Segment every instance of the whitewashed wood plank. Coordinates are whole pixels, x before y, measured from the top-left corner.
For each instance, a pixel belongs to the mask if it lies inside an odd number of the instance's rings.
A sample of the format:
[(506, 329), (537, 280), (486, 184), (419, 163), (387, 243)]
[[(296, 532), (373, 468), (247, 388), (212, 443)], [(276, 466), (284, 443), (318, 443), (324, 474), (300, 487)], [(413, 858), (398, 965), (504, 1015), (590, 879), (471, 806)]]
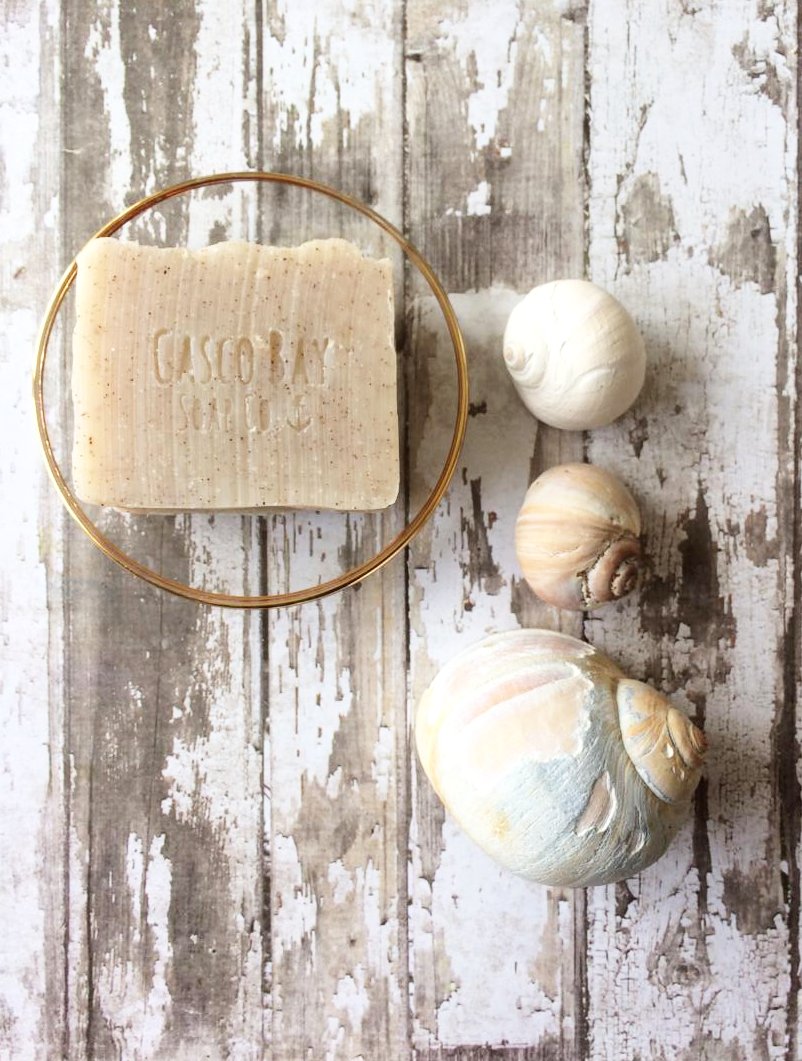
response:
[[(31, 413), (31, 369), (38, 329), (38, 316), (46, 304), (51, 265), (60, 256), (58, 181), (60, 142), (53, 129), (58, 111), (58, 8), (53, 4), (5, 7), (0, 14), (0, 168), (0, 360), (3, 382), (3, 444), (0, 448), (0, 489), (6, 514), (0, 524), (3, 571), (0, 601), (0, 918), (6, 927), (0, 938), (0, 1056), (24, 1061), (61, 1055), (64, 1041), (63, 882), (64, 777), (61, 714), (63, 678), (60, 507), (49, 488)], [(53, 853), (47, 865), (40, 852)], [(50, 393), (58, 396), (57, 380)]]
[[(403, 563), (396, 562), (358, 587), (317, 603), (272, 613), (268, 621), (272, 957), (272, 1051), (275, 1058), (406, 1058), (407, 1023), (405, 763), (408, 755), (405, 715), (406, 628)], [(265, 167), (313, 176), (369, 203), (398, 224), (401, 220), (402, 161), (401, 6), (386, 0), (343, 4), (279, 3), (269, 5), (264, 37)], [(268, 583), (272, 591), (316, 583), (373, 554), (399, 527), (404, 516), (402, 502), (381, 517), (294, 514), (272, 517), (268, 523)], [(283, 218), (268, 199), (263, 214), (266, 237), (295, 242), (313, 233), (354, 235), (341, 210), (312, 199), (287, 196)]]
[[(411, 2), (408, 6), (408, 197), (410, 237), (427, 252), (450, 292), (467, 341), (471, 379), (471, 416), (459, 470), (447, 499), (410, 551), (410, 654), (412, 707), (438, 668), (459, 649), (500, 628), (542, 625), (580, 631), (580, 621), (538, 604), (520, 577), (513, 549), (513, 525), (526, 488), (542, 464), (581, 456), (581, 439), (542, 429), (536, 446), (536, 424), (514, 394), (500, 355), (506, 317), (519, 297), (538, 282), (583, 273), (583, 187), (582, 182), (584, 31), (580, 15), (570, 5), (473, 2), (466, 5)], [(421, 1056), (487, 1057), (482, 1044), (518, 1046), (515, 1056), (574, 1056), (584, 1037), (582, 958), (583, 897), (526, 883), (495, 866), (446, 818), (422, 773), (414, 769), (410, 894), (413, 1042)], [(415, 356), (410, 379), (410, 495), (413, 509), (430, 488), (450, 433), (450, 411), (444, 397), (454, 392), (454, 373), (444, 329), (418, 283), (411, 317)]]
[[(73, 772), (71, 781), (69, 1010), (71, 1023), (70, 1056), (171, 1057), (262, 1056), (261, 617), (203, 608), (145, 587), (109, 564), (74, 533), (68, 538), (67, 587), (69, 741)], [(255, 149), (243, 140), (244, 116), (254, 100), (254, 29), (250, 4), (226, 8), (200, 0), (195, 4), (147, 11), (114, 4), (71, 6), (65, 25), (65, 205), (70, 253), (125, 202), (195, 172), (246, 167)], [(201, 518), (126, 517), (104, 513), (103, 528), (142, 558), (194, 583), (253, 592), (260, 583), (254, 533), (247, 521)], [(205, 196), (192, 210), (182, 202), (135, 226), (139, 239), (202, 243), (252, 233), (255, 206), (248, 210), (239, 194)]]
[[(664, 860), (627, 885), (592, 892), (589, 902), (590, 1055), (597, 1058), (797, 1057), (794, 992), (798, 991), (798, 783), (777, 732), (788, 693), (786, 660), (790, 634), (793, 513), (791, 417), (796, 255), (795, 4), (752, 2), (651, 5), (597, 1), (590, 6), (590, 275), (629, 305), (646, 336), (651, 366), (643, 398), (619, 424), (593, 434), (590, 458), (619, 472), (641, 498), (654, 575), (642, 593), (588, 623), (588, 635), (633, 673), (662, 687), (702, 722), (712, 742), (708, 774), (697, 795), (695, 816)], [(778, 762), (786, 790), (778, 800)]]

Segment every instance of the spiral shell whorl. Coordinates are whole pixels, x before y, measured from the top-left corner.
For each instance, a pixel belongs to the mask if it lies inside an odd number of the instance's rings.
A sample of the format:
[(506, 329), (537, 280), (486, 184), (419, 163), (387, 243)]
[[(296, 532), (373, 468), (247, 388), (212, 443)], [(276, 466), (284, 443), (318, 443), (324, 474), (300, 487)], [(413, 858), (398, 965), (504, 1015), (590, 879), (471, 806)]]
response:
[(525, 578), (535, 592), (544, 600), (561, 608), (579, 610), (595, 607), (623, 596), (637, 585), (641, 565), (640, 518), (636, 502), (624, 485), (614, 475), (596, 466), (583, 464), (567, 464), (552, 468), (541, 474), (529, 487), (516, 523), (515, 536), (516, 553)]
[(686, 803), (691, 799), (700, 778), (707, 742), (703, 733), (664, 696), (646, 684), (630, 679), (624, 679), (618, 683), (616, 694), (622, 737), (625, 749), (639, 775), (657, 797), (670, 805)]
[(641, 547), (639, 539), (630, 532), (624, 532), (620, 537), (610, 540), (597, 560), (582, 574), (582, 587), (585, 607), (592, 608), (604, 603), (619, 599), (634, 589), (639, 580), (641, 567)]
[(593, 283), (583, 280), (559, 280), (537, 286), (512, 310), (505, 330), (503, 345), (504, 358), (512, 380), (523, 402), (537, 418), (555, 427), (570, 430), (584, 430), (609, 424), (629, 408), (639, 393), (644, 381), (646, 361), (643, 339), (630, 315), (614, 297)]
[[(644, 780), (624, 748), (616, 692), (629, 681), (614, 663), (588, 645), (570, 637), (541, 630), (520, 630), (494, 635), (461, 653), (442, 668), (419, 702), (415, 730), (420, 760), (442, 801), (463, 829), (492, 857), (515, 872), (542, 883), (569, 886), (605, 884), (639, 872), (663, 854), (682, 819), (684, 807), (663, 801)], [(678, 710), (669, 723), (678, 750), (696, 737), (682, 726)]]
[(549, 354), (548, 348), (545, 343), (537, 342), (530, 344), (529, 348), (521, 341), (515, 338), (511, 338), (504, 343), (503, 354), (506, 366), (511, 378), (518, 388), (536, 388), (541, 382), (546, 372)]

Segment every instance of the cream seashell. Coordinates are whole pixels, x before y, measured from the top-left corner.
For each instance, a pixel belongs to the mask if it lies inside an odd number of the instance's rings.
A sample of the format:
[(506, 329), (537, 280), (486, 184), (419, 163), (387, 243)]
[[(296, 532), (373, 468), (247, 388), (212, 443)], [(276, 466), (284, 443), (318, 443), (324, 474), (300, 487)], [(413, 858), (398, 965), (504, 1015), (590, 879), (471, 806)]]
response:
[(623, 742), (629, 756), (642, 779), (659, 798), (668, 803), (677, 804), (686, 803), (691, 797), (700, 779), (706, 745), (704, 734), (664, 697), (649, 686), (627, 678), (618, 683), (616, 695)]
[(516, 873), (545, 884), (569, 886), (608, 884), (640, 872), (663, 854), (680, 824), (698, 780), (706, 740), (699, 730), (663, 696), (642, 683), (630, 680), (608, 657), (572, 637), (543, 630), (521, 630), (493, 635), (459, 654), (443, 667), (422, 697), (416, 715), (416, 740), (420, 760), (439, 797), (459, 824), (488, 854)]
[(560, 280), (535, 287), (511, 312), (504, 334), (503, 353), (507, 369), (523, 402), (538, 419), (555, 427), (572, 430), (583, 430), (607, 425), (625, 412), (636, 399), (644, 383), (646, 360), (643, 340), (629, 313), (613, 296), (590, 282), (581, 280)]
[(641, 568), (640, 517), (635, 499), (615, 475), (596, 466), (584, 464), (567, 464), (552, 468), (541, 474), (529, 487), (517, 519), (515, 531), (516, 552), (524, 577), (538, 596), (557, 607), (572, 610), (590, 609), (622, 597), (636, 586)]

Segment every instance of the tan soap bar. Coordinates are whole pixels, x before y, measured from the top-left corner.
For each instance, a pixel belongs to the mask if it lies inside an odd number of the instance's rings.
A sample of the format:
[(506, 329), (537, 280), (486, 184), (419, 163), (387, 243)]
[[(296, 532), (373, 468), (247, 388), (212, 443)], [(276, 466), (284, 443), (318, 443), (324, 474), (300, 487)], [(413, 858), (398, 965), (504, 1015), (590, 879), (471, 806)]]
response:
[(229, 241), (196, 251), (147, 247), (106, 238), (91, 241), (78, 257), (76, 326), (74, 334), (72, 381), (75, 421), (73, 472), (75, 492), (85, 501), (132, 510), (253, 509), (270, 506), (368, 510), (386, 507), (396, 500), (399, 466), (392, 270), (391, 262), (364, 257), (356, 246), (342, 239), (315, 240), (292, 249)]

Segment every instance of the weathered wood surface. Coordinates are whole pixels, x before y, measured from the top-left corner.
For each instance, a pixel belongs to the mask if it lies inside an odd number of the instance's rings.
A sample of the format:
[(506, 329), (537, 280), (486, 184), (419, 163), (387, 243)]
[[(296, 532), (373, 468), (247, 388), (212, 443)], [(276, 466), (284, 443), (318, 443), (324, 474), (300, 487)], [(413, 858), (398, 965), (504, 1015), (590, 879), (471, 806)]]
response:
[[(403, 1057), (407, 1035), (406, 850), (406, 767), (409, 757), (405, 720), (405, 593), (403, 564), (398, 561), (358, 587), (316, 603), (270, 614), (266, 626), (270, 759), (266, 775), (270, 785), (271, 1049), (276, 1058)], [(330, 182), (373, 206), (399, 226), (402, 220), (402, 36), (400, 8), (389, 0), (373, 0), (355, 6), (291, 4), (270, 11), (265, 27), (264, 101), (264, 166)], [(372, 555), (403, 524), (403, 502), (385, 516), (316, 520), (307, 513), (272, 518), (266, 576), (271, 590), (318, 582)], [(310, 224), (336, 229), (342, 213), (317, 204)], [(292, 218), (277, 236), (292, 239)]]
[[(213, 1055), (224, 1048), (241, 1056), (257, 1056), (262, 1040), (263, 884), (260, 834), (262, 781), (261, 616), (195, 608), (135, 583), (104, 561), (71, 526), (65, 541), (65, 754), (69, 767), (66, 787), (69, 951), (63, 1048), (70, 1057)], [(253, 14), (246, 6), (209, 4), (153, 6), (148, 13), (125, 5), (71, 4), (61, 28), (62, 84), (82, 87), (62, 94), (60, 133), (64, 149), (60, 203), (66, 257), (122, 203), (193, 173), (252, 163), (256, 130), (216, 119), (221, 112), (242, 115), (254, 98), (255, 57), (242, 44), (256, 40)], [(148, 560), (187, 579), (203, 561), (211, 521), (202, 516), (168, 521), (110, 515), (103, 518), (111, 533)], [(236, 205), (214, 198), (153, 214), (135, 226), (137, 239), (206, 242), (224, 235)], [(256, 582), (258, 558), (245, 531), (216, 562), (234, 573), (234, 591)]]
[[(584, 31), (581, 23), (561, 17), (553, 7), (482, 4), (448, 10), (426, 1), (408, 4), (408, 113), (410, 144), (426, 144), (426, 151), (410, 151), (408, 166), (409, 229), (414, 242), (426, 248), (450, 292), (468, 344), (472, 406), (461, 468), (445, 504), (412, 547), (410, 562), (410, 676), (413, 703), (449, 656), (494, 630), (523, 625), (552, 625), (579, 634), (581, 621), (538, 605), (517, 572), (513, 546), (513, 523), (534, 468), (543, 460), (582, 459), (582, 438), (540, 430), (516, 397), (498, 352), (505, 319), (523, 290), (557, 275), (581, 275), (583, 264), (583, 217)], [(584, 1040), (583, 1009), (584, 895), (541, 888), (503, 872), (447, 820), (429, 784), (412, 763), (414, 803), (410, 834), (410, 921), (413, 1045), (425, 1056), (439, 1045), (464, 1048), (483, 1043), (537, 1044), (546, 1056), (573, 1056)], [(414, 501), (429, 489), (449, 428), (438, 396), (449, 391), (446, 359), (430, 357), (430, 378), (416, 378), (411, 388), (410, 492)], [(417, 291), (413, 309), (414, 339), (423, 349), (447, 340), (428, 300)]]
[[(492, 0), (137, 4), (13, 0), (0, 10), (0, 314), (4, 388), (0, 477), (4, 494), (0, 734), (0, 1058), (483, 1058), (802, 1058), (798, 1035), (800, 796), (797, 703), (800, 670), (799, 433), (797, 410), (797, 7), (789, 0), (625, 0)], [(469, 344), (472, 414), (460, 468), (446, 500), (407, 554), (358, 588), (318, 603), (261, 616), (200, 609), (137, 584), (105, 562), (64, 518), (42, 470), (30, 418), (29, 376), (37, 323), (55, 278), (88, 234), (130, 199), (189, 174), (237, 168), (278, 168), (318, 177), (366, 200), (409, 232), (451, 290)], [(526, 884), (493, 866), (445, 817), (413, 760), (409, 731), (414, 701), (444, 659), (488, 631), (541, 624), (582, 634), (673, 696), (705, 725), (713, 750), (692, 820), (660, 864), (621, 886), (573, 893)], [(234, 589), (300, 585), (368, 552), (424, 494), (447, 444), (451, 374), (442, 330), (424, 287), (410, 274), (403, 288), (408, 473), (401, 504), (380, 520), (285, 517), (228, 523), (225, 550), (208, 519), (106, 520), (142, 557)], [(514, 396), (498, 357), (503, 321), (520, 292), (557, 275), (587, 275), (624, 299), (646, 335), (651, 367), (642, 399), (618, 424), (585, 437), (539, 429)], [(652, 573), (638, 596), (584, 620), (540, 606), (518, 576), (511, 527), (526, 484), (540, 467), (583, 456), (618, 471), (642, 500)], [(165, 211), (135, 236), (201, 243), (235, 234), (271, 239), (337, 219), (236, 191)], [(66, 432), (69, 406), (58, 371), (52, 387)]]
[[(705, 728), (713, 745), (709, 769), (697, 795), (695, 819), (665, 859), (635, 882), (589, 895), (589, 1021), (599, 1057), (798, 1056), (797, 1013), (799, 984), (798, 769), (794, 722), (799, 643), (794, 594), (799, 499), (794, 485), (800, 444), (795, 420), (796, 196), (795, 26), (790, 7), (741, 1), (685, 11), (671, 5), (659, 12), (627, 2), (617, 24), (593, 8), (589, 27), (591, 103), (590, 146), (589, 275), (634, 308), (656, 366), (636, 410), (590, 440), (589, 459), (612, 466), (637, 488), (646, 514), (646, 539), (653, 566), (652, 578), (637, 601), (625, 603), (587, 631), (592, 640), (677, 699)], [(650, 1019), (632, 1020), (633, 999)], [(672, 122), (670, 115), (693, 113), (694, 122)], [(665, 62), (643, 61), (646, 54), (665, 56)], [(626, 97), (610, 88), (626, 83)]]

